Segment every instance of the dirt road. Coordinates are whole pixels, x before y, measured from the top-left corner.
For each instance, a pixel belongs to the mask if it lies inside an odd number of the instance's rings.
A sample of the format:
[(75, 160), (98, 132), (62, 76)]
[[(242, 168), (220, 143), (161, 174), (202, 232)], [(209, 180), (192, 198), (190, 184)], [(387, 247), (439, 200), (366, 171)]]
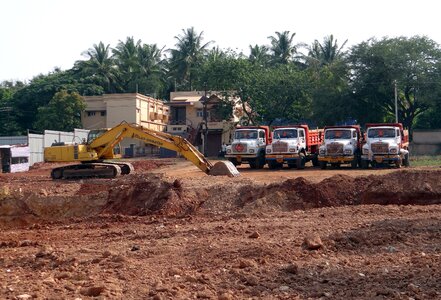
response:
[(161, 160), (136, 162), (137, 174), (110, 180), (98, 179), (62, 182), (49, 180), (50, 166), (44, 165), (25, 174), (0, 174), (0, 299), (315, 299), (441, 299), (440, 267), (441, 223), (441, 168), (365, 170), (252, 170), (241, 168), (241, 178), (208, 177), (186, 161)]

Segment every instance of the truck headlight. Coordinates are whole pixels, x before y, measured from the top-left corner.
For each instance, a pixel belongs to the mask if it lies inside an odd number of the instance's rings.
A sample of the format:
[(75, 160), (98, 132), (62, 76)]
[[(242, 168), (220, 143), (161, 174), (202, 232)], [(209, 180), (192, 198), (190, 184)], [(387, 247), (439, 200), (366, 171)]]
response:
[(325, 155), (326, 153), (325, 149), (320, 149), (319, 151), (319, 155)]
[(369, 151), (369, 149), (365, 148), (362, 149), (362, 154), (364, 155), (368, 155)]
[(352, 153), (352, 149), (345, 149), (344, 152), (344, 154), (349, 155), (353, 154)]
[(269, 153), (267, 154), (271, 153), (271, 149), (266, 149), (266, 153)]
[(392, 148), (388, 151), (392, 154), (397, 154), (398, 153), (398, 149), (396, 148)]
[(227, 148), (226, 153), (230, 154), (231, 153), (231, 149), (228, 149)]
[(297, 151), (296, 150), (295, 148), (291, 148), (290, 147), (289, 152), (293, 153)]
[(255, 154), (255, 150), (253, 149), (249, 149), (249, 153), (253, 154), (254, 152)]

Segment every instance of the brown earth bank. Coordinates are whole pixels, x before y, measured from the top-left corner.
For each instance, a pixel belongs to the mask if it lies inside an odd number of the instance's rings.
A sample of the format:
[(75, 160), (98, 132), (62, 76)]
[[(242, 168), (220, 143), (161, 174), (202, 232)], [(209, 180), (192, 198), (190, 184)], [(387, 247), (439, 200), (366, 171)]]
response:
[(251, 170), (240, 168), (242, 176), (237, 178), (207, 176), (187, 162), (171, 160), (134, 161), (136, 173), (118, 178), (69, 181), (52, 181), (48, 176), (53, 165), (43, 164), (26, 173), (0, 175), (0, 299), (197, 299), (441, 299), (439, 278), (441, 234), (441, 168), (365, 170), (316, 170)]

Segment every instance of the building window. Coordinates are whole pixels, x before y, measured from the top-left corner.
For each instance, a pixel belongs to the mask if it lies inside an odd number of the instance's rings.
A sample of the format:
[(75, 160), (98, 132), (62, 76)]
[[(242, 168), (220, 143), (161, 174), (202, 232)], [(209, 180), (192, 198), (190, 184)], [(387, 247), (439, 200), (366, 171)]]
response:
[(101, 116), (106, 116), (106, 111), (101, 111)]
[(88, 111), (87, 114), (89, 117), (94, 116), (95, 116), (95, 111)]

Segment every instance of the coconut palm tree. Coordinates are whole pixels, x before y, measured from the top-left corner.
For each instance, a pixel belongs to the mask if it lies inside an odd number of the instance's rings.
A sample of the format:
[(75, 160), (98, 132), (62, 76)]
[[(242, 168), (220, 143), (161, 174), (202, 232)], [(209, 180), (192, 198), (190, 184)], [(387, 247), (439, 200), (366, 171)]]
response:
[(118, 72), (113, 59), (110, 54), (110, 44), (106, 45), (105, 46), (103, 42), (99, 42), (99, 44), (94, 44), (93, 47), (82, 53), (89, 59), (82, 61), (77, 61), (73, 69), (78, 74), (84, 78), (90, 78), (97, 84), (103, 87), (107, 93), (114, 93), (117, 89), (116, 85)]
[(139, 67), (138, 50), (141, 45), (141, 40), (135, 41), (133, 37), (127, 37), (126, 41), (124, 42), (120, 40), (117, 45), (114, 49), (112, 49), (114, 59), (118, 68), (121, 82), (125, 91), (128, 92), (132, 92), (136, 91), (136, 78), (138, 77)]
[(293, 60), (294, 56), (297, 52), (297, 45), (293, 45), (293, 40), (296, 33), (290, 34), (290, 31), (284, 31), (282, 32), (275, 32), (275, 36), (269, 36), (268, 39), (270, 39), (271, 43), (270, 51), (272, 52), (272, 59), (274, 63), (287, 64)]
[(347, 39), (339, 48), (338, 43), (336, 38), (335, 41), (332, 34), (325, 37), (322, 44), (316, 40), (314, 42), (309, 48), (308, 58), (306, 56), (307, 63), (310, 64), (328, 65), (339, 59), (343, 58), (344, 54), (342, 51), (343, 47), (347, 44)]
[(255, 46), (249, 45), (250, 50), (249, 61), (254, 64), (260, 65), (261, 66), (267, 66), (270, 60), (269, 49), (267, 46), (262, 45), (260, 46), (256, 44)]
[(138, 46), (137, 53), (138, 51), (138, 67), (136, 75), (136, 82), (138, 83), (139, 91), (141, 91), (145, 94), (158, 93), (161, 87), (161, 83), (164, 78), (165, 70), (164, 60), (162, 59), (163, 55), (162, 53), (163, 49), (158, 48), (156, 44), (150, 45), (145, 44)]
[(183, 35), (174, 36), (177, 41), (175, 45), (176, 49), (168, 49), (171, 54), (170, 63), (170, 71), (173, 77), (180, 83), (186, 85), (192, 91), (192, 84), (195, 74), (196, 69), (201, 63), (207, 51), (207, 47), (213, 42), (202, 43), (203, 39), (203, 31), (199, 35), (193, 27), (183, 30)]

